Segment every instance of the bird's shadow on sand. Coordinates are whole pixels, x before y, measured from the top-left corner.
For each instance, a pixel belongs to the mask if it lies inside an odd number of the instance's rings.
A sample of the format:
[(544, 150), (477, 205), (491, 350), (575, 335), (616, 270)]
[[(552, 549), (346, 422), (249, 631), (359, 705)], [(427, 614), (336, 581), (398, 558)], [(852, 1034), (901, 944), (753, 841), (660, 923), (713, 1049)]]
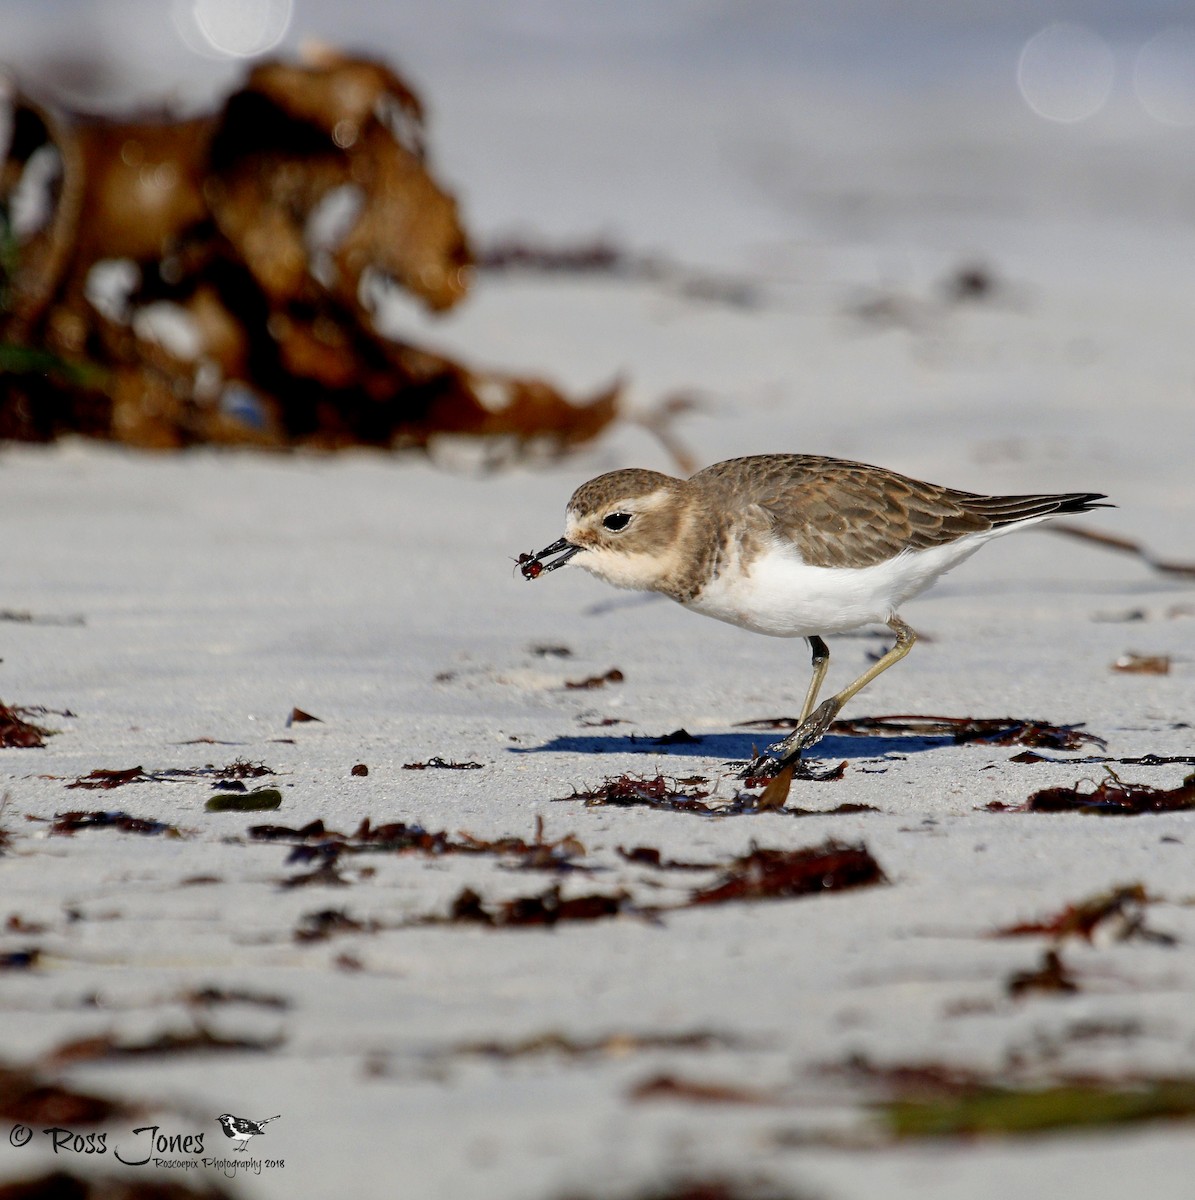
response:
[[(688, 735), (679, 739), (675, 733), (656, 737), (639, 734), (589, 734), (559, 735), (537, 746), (510, 746), (510, 753), (529, 754), (548, 752), (592, 755), (615, 754), (649, 754), (655, 756), (717, 758), (729, 761), (747, 761), (785, 735), (787, 731), (758, 731), (750, 731)], [(896, 735), (850, 736), (829, 734), (807, 752), (809, 757), (821, 759), (869, 759), (901, 757), (958, 744), (952, 735)]]

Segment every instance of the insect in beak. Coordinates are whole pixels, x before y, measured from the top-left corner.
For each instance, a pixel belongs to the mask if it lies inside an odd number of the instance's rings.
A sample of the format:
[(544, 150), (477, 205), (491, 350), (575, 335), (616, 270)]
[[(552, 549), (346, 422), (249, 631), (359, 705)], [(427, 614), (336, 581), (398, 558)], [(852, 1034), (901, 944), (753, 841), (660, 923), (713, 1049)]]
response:
[[(528, 580), (534, 580), (542, 574), (556, 569), (566, 564), (581, 548), (562, 538), (535, 554), (522, 553), (518, 556), (517, 563), (524, 578)], [(553, 561), (547, 562), (541, 560), (553, 554), (558, 555)]]

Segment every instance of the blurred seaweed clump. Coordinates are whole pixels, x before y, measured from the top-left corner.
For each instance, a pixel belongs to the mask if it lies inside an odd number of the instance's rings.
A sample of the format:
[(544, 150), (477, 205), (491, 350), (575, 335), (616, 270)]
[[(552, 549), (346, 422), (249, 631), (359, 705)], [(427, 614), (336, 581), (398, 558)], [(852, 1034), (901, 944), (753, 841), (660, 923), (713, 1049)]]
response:
[(14, 90), (0, 132), (7, 142), (0, 172), (0, 439), (43, 441), (70, 432), (163, 450), (197, 444), (425, 447), (439, 435), (468, 435), (559, 450), (593, 437), (616, 416), (616, 389), (575, 404), (545, 381), (480, 371), (380, 332), (374, 319), (396, 288), (436, 312), (458, 303), (468, 288), (473, 256), (454, 201), (428, 170), (422, 104), (409, 87), (382, 63), (324, 51), (299, 63), (261, 62), (216, 113), (177, 120), (165, 115), (120, 119), (71, 113)]

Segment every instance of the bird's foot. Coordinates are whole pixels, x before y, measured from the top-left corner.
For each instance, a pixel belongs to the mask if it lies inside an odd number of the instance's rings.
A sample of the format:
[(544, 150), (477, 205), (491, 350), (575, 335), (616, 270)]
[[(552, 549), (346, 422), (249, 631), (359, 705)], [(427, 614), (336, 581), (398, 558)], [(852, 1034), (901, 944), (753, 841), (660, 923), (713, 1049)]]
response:
[(772, 745), (748, 764), (739, 774), (740, 778), (772, 778), (788, 766), (793, 768), (795, 778), (814, 779), (818, 777), (802, 761), (802, 752), (820, 742), (843, 705), (835, 697), (825, 701), (785, 739)]

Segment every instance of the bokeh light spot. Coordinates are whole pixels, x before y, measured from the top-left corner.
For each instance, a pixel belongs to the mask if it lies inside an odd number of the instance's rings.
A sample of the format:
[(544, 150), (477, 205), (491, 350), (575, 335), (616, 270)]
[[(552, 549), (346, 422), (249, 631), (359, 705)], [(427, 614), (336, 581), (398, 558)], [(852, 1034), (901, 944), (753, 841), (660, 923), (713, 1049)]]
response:
[(1160, 123), (1175, 126), (1195, 126), (1195, 27), (1175, 27), (1161, 32), (1142, 47), (1135, 62), (1133, 84), (1138, 100), (1149, 115)]
[(176, 0), (174, 11), (175, 24), (187, 45), (198, 53), (223, 57), (247, 58), (261, 55), (275, 48), (285, 36), (290, 26), (294, 0)]
[(1109, 44), (1096, 33), (1084, 26), (1059, 22), (1046, 26), (1027, 41), (1023, 47), (1018, 61), (1017, 80), (1023, 99), (1033, 112), (1046, 119), (1063, 123), (1072, 123), (1091, 117), (1104, 106), (1111, 91), (1115, 72), (1115, 59)]

